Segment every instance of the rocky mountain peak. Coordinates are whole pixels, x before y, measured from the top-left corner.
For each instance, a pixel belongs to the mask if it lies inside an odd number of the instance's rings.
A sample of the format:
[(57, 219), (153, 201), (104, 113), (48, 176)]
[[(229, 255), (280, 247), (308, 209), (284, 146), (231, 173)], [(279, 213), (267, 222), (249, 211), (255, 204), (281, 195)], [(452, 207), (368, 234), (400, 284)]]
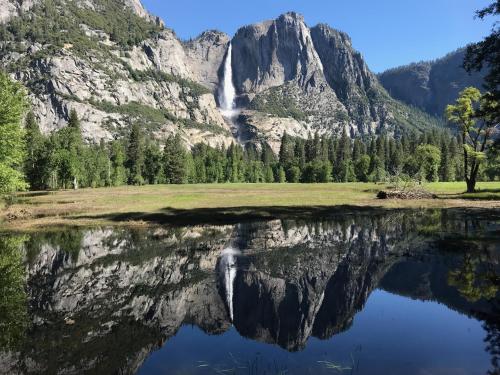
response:
[(305, 25), (305, 21), (303, 15), (299, 13), (292, 11), (279, 15), (278, 20), (286, 22), (289, 22), (304, 23)]
[[(354, 50), (349, 36), (324, 24), (309, 29), (302, 15), (294, 12), (285, 13), (277, 18), (240, 28), (232, 39), (226, 34), (216, 30), (210, 30), (189, 41), (182, 41), (157, 18), (149, 14), (140, 0), (82, 0), (77, 2), (66, 0), (0, 0), (0, 21), (8, 22), (17, 15), (16, 27), (4, 28), (8, 47), (0, 52), (0, 66), (29, 88), (33, 110), (37, 115), (42, 130), (49, 132), (66, 125), (70, 109), (76, 109), (81, 119), (84, 136), (92, 140), (107, 139), (125, 134), (132, 123), (141, 123), (152, 136), (160, 138), (179, 132), (188, 145), (204, 141), (214, 146), (231, 143), (234, 139), (232, 124), (225, 120), (217, 107), (215, 95), (218, 91), (230, 42), (232, 46), (232, 78), (241, 112), (238, 126), (246, 135), (237, 139), (252, 142), (266, 141), (277, 151), (283, 132), (305, 139), (310, 133), (341, 134), (345, 128), (351, 136), (370, 135), (383, 131), (395, 133), (398, 127), (425, 127), (414, 113), (390, 97), (367, 67), (360, 53)], [(67, 32), (60, 34), (60, 25), (65, 25)], [(67, 12), (59, 11), (66, 6)]]
[(227, 44), (229, 40), (229, 36), (225, 33), (215, 29), (211, 29), (213, 30), (208, 30), (203, 32), (197, 37), (193, 40), (192, 40), (187, 43), (188, 45), (193, 43), (194, 42), (212, 42), (216, 44), (220, 43), (225, 44)]
[(301, 15), (292, 12), (283, 15), (276, 19), (241, 28), (233, 38), (233, 66), (235, 86), (239, 93), (250, 93), (260, 92), (269, 88), (282, 85), (290, 81), (296, 81), (302, 86), (308, 85), (313, 77), (319, 78), (323, 69), (321, 61), (315, 50), (309, 29)]

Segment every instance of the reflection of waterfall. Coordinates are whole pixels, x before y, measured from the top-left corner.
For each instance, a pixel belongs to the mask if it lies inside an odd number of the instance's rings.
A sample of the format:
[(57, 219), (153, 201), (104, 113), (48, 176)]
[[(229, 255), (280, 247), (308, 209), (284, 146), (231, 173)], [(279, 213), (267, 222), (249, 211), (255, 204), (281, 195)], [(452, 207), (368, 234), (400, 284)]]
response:
[(228, 307), (231, 320), (232, 322), (234, 317), (233, 312), (234, 288), (234, 281), (236, 276), (237, 270), (236, 257), (240, 252), (231, 247), (229, 247), (223, 250), (219, 265), (221, 274), (222, 274), (223, 284), (225, 290), (226, 302)]
[(232, 45), (230, 42), (224, 64), (222, 82), (219, 86), (219, 91), (218, 96), (221, 113), (231, 124), (235, 137), (240, 138), (239, 125), (237, 119), (240, 112), (236, 107), (235, 98), (236, 100), (236, 91), (233, 82), (232, 59)]

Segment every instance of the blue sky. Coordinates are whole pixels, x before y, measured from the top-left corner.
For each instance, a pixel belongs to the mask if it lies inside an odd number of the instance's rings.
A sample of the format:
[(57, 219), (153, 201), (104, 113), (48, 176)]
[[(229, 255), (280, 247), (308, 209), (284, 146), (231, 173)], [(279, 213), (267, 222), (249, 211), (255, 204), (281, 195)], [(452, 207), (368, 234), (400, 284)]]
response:
[(375, 72), (416, 61), (438, 58), (468, 43), (480, 40), (489, 33), (494, 19), (483, 21), (474, 18), (474, 11), (489, 4), (493, 0), (142, 0), (146, 8), (152, 13), (164, 19), (168, 27), (173, 28), (181, 39), (187, 39), (198, 36), (202, 31), (209, 29), (217, 29), (233, 35), (240, 26), (274, 18), (287, 11), (295, 11), (303, 14), (308, 25), (312, 26), (320, 22), (327, 23), (337, 29), (347, 32), (352, 38), (354, 47), (362, 53), (371, 69)]

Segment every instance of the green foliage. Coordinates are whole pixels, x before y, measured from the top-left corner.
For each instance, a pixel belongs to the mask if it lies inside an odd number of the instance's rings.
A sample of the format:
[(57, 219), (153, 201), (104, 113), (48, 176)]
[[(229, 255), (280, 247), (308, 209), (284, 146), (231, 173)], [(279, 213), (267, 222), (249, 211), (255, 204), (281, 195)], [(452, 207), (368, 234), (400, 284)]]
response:
[(364, 182), (368, 182), (369, 174), (370, 161), (370, 157), (367, 155), (362, 155), (357, 161), (356, 159), (354, 170), (355, 168), (356, 173), (356, 177), (358, 181)]
[(45, 188), (43, 170), (42, 166), (45, 164), (44, 158), (45, 144), (45, 139), (41, 133), (33, 112), (29, 112), (26, 118), (25, 125), (25, 131), (26, 157), (24, 165), (24, 168), (27, 180), (32, 190), (41, 190)]
[(476, 302), (481, 299), (491, 299), (495, 298), (499, 290), (497, 277), (493, 271), (488, 269), (486, 271), (480, 268), (480, 258), (467, 253), (464, 257), (462, 264), (458, 269), (450, 271), (448, 275), (448, 284), (456, 288), (465, 299), (470, 302)]
[(406, 105), (396, 100), (391, 100), (387, 102), (388, 110), (393, 114), (393, 118), (388, 120), (388, 125), (393, 125), (395, 126), (397, 137), (410, 132), (418, 131), (423, 132), (431, 130), (433, 128), (443, 128), (444, 124), (442, 120), (430, 115), (415, 107)]
[(461, 136), (461, 140), (463, 151), (463, 170), (468, 192), (474, 192), (476, 183), (481, 165), (486, 158), (486, 154), (491, 145), (490, 139), (497, 124), (497, 118), (494, 113), (500, 105), (490, 93), (481, 94), (479, 90), (473, 87), (468, 87), (462, 91), (456, 101), (454, 105), (448, 105), (446, 109), (446, 116), (449, 121), (458, 125)]
[(177, 121), (176, 117), (169, 113), (167, 110), (159, 109), (136, 102), (131, 102), (121, 105), (115, 105), (106, 101), (90, 101), (90, 104), (103, 111), (109, 113), (118, 113), (126, 116), (130, 123), (141, 121), (148, 130), (153, 131), (160, 129), (168, 120), (173, 122)]
[(125, 184), (127, 177), (127, 171), (125, 167), (125, 162), (126, 158), (125, 153), (125, 148), (122, 141), (115, 140), (111, 143), (110, 148), (111, 174), (111, 186), (119, 186)]
[(97, 37), (88, 37), (81, 25), (87, 25), (90, 29), (102, 31), (110, 36), (110, 39), (122, 48), (129, 48), (141, 42), (158, 34), (162, 30), (160, 26), (137, 15), (129, 8), (124, 6), (120, 0), (94, 0), (95, 8), (91, 9), (75, 1), (45, 0), (33, 7), (32, 11), (12, 19), (7, 26), (5, 39), (19, 42), (25, 39), (32, 43), (62, 47), (66, 44), (72, 44), (74, 49), (84, 53), (89, 49), (100, 49)]
[(144, 168), (144, 137), (142, 131), (138, 125), (134, 124), (132, 128), (128, 139), (127, 156), (126, 166), (128, 170), (128, 183), (131, 185), (140, 185), (144, 184), (143, 170)]
[(416, 160), (419, 166), (419, 171), (420, 179), (426, 181), (433, 182), (437, 182), (439, 179), (439, 170), (441, 159), (441, 152), (438, 147), (431, 145), (427, 144), (425, 145), (421, 145), (417, 147), (415, 155)]
[(21, 121), (27, 106), (25, 92), (24, 88), (18, 83), (11, 80), (7, 75), (0, 71), (0, 194), (10, 193), (17, 190), (21, 190), (27, 187), (23, 174), (20, 170), (23, 164), (25, 155), (25, 146), (24, 131), (21, 126)]
[(179, 134), (178, 133), (174, 136), (170, 135), (166, 141), (163, 153), (163, 168), (166, 182), (173, 184), (180, 184), (188, 182), (187, 158), (186, 151)]
[(211, 91), (204, 86), (196, 82), (177, 76), (156, 70), (150, 69), (142, 71), (136, 70), (129, 66), (130, 65), (125, 64), (125, 66), (129, 72), (130, 75), (134, 80), (139, 82), (151, 80), (158, 82), (173, 82), (178, 83), (181, 87), (189, 90), (189, 94), (194, 97), (197, 98), (202, 95), (211, 93), (209, 92)]
[(250, 104), (250, 108), (256, 110), (279, 117), (291, 117), (299, 121), (304, 120), (306, 116), (305, 113), (300, 110), (291, 95), (287, 95), (284, 92), (282, 87), (275, 87), (269, 89), (265, 92), (257, 95)]
[(485, 170), (485, 174), (490, 181), (494, 181), (500, 178), (500, 139), (498, 139), (491, 148), (487, 151), (487, 158)]
[[(395, 140), (384, 135), (370, 139), (351, 139), (345, 130), (340, 138), (322, 137), (317, 133), (306, 140), (283, 135), (279, 154), (275, 155), (267, 142), (260, 145), (250, 144), (243, 146), (233, 143), (227, 148), (196, 144), (189, 152), (183, 143), (179, 134), (168, 138), (162, 148), (155, 140), (145, 137), (142, 127), (135, 123), (127, 137), (108, 142), (102, 141), (98, 145), (83, 143), (80, 133), (78, 117), (74, 111), (70, 117), (69, 125), (47, 137), (40, 134), (32, 116), (27, 119), (27, 139), (36, 140), (37, 146), (32, 148), (34, 158), (28, 157), (25, 163), (25, 171), (37, 170), (35, 181), (44, 188), (66, 188), (75, 184), (84, 187), (118, 186), (126, 183), (134, 185), (167, 183), (172, 184), (191, 183), (288, 182), (292, 183), (305, 182), (377, 182), (389, 179), (425, 179), (434, 182), (442, 172), (441, 154), (455, 170), (460, 163), (457, 154), (458, 140), (445, 131), (432, 130), (421, 134), (412, 133)], [(450, 147), (441, 149), (443, 142)]]
[(25, 288), (26, 277), (23, 260), (22, 245), (26, 239), (19, 236), (0, 236), (0, 339), (0, 349), (5, 351), (10, 350), (15, 350), (21, 341), (28, 326), (28, 300)]
[(101, 30), (110, 35), (110, 39), (124, 48), (131, 47), (137, 45), (143, 41), (156, 35), (161, 31), (161, 26), (157, 23), (150, 22), (144, 18), (137, 15), (120, 1), (116, 0), (92, 0), (95, 5), (95, 9), (83, 7), (76, 2), (70, 2), (68, 8), (74, 17), (75, 21), (88, 25), (91, 29)]
[(50, 140), (55, 143), (49, 147), (53, 147), (55, 152), (52, 156), (54, 165), (55, 165), (60, 184), (65, 188), (73, 187), (74, 189), (78, 189), (83, 178), (84, 170), (84, 149), (79, 120), (76, 111), (72, 110), (69, 117), (68, 125), (55, 134)]
[[(497, 21), (494, 26), (490, 34), (481, 41), (468, 46), (464, 64), (465, 69), (469, 72), (474, 71), (480, 71), (484, 67), (488, 67), (488, 72), (485, 77), (486, 89), (489, 91), (490, 101), (497, 105), (484, 107), (482, 112), (483, 116), (491, 118), (497, 124), (500, 120), (500, 105), (497, 104), (500, 102), (500, 27)], [(498, 16), (500, 13), (500, 2), (497, 0), (487, 7), (477, 12), (477, 16), (482, 19), (488, 16)]]
[(149, 184), (156, 184), (161, 183), (165, 181), (163, 177), (162, 154), (159, 145), (155, 142), (151, 141), (147, 143), (145, 151), (144, 176), (145, 182)]

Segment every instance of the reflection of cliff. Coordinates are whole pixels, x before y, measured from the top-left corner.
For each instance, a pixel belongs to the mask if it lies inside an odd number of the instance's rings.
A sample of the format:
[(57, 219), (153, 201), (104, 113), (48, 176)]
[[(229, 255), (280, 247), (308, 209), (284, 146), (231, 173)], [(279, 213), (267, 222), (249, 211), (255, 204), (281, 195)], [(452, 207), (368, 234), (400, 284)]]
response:
[(45, 239), (33, 239), (34, 246), (28, 247), (28, 288), (33, 326), (25, 345), (19, 353), (5, 353), (0, 356), (0, 373), (59, 373), (63, 368), (66, 373), (133, 373), (148, 355), (163, 342), (176, 333), (183, 323), (195, 324), (207, 332), (216, 333), (225, 331), (230, 326), (223, 302), (216, 291), (213, 270), (220, 252), (232, 230), (224, 227), (160, 232), (136, 232), (97, 230), (80, 233), (80, 249), (67, 252), (68, 242), (58, 236), (49, 236)]
[[(383, 278), (382, 285), (388, 288), (390, 275), (403, 260), (407, 261), (426, 253), (427, 244), (418, 233), (421, 227), (429, 228), (429, 215), (396, 212), (373, 215), (354, 213), (313, 222), (287, 221), (272, 221), (221, 227), (193, 227), (154, 231), (92, 230), (33, 236), (25, 247), (32, 328), (18, 352), (0, 352), (0, 373), (134, 373), (151, 352), (161, 346), (185, 324), (194, 324), (210, 334), (224, 333), (233, 323), (240, 334), (261, 341), (276, 344), (288, 350), (302, 349), (311, 335), (324, 339), (348, 328), (355, 314), (362, 309), (370, 293)], [(223, 250), (230, 247), (240, 250), (232, 254), (233, 273), (225, 273)], [(410, 290), (423, 289), (409, 278), (399, 286)], [(446, 290), (436, 295), (437, 299), (446, 299), (449, 294)], [(431, 216), (431, 224), (440, 223), (441, 217)], [(384, 277), (390, 267), (389, 276)]]
[[(355, 313), (362, 308), (370, 293), (376, 286), (385, 269), (393, 262), (394, 257), (406, 247), (400, 248), (394, 238), (401, 237), (402, 226), (398, 224), (387, 225), (386, 221), (358, 217), (355, 221), (347, 220), (326, 222), (280, 230), (286, 234), (282, 242), (289, 245), (282, 248), (276, 238), (264, 237), (270, 233), (281, 233), (277, 227), (268, 232), (264, 230), (248, 242), (265, 246), (267, 251), (251, 255), (239, 260), (240, 269), (235, 280), (234, 295), (234, 325), (241, 334), (264, 342), (275, 343), (290, 351), (302, 349), (311, 335), (325, 339), (349, 326)], [(301, 239), (290, 244), (290, 239)], [(273, 223), (266, 224), (272, 227)]]

